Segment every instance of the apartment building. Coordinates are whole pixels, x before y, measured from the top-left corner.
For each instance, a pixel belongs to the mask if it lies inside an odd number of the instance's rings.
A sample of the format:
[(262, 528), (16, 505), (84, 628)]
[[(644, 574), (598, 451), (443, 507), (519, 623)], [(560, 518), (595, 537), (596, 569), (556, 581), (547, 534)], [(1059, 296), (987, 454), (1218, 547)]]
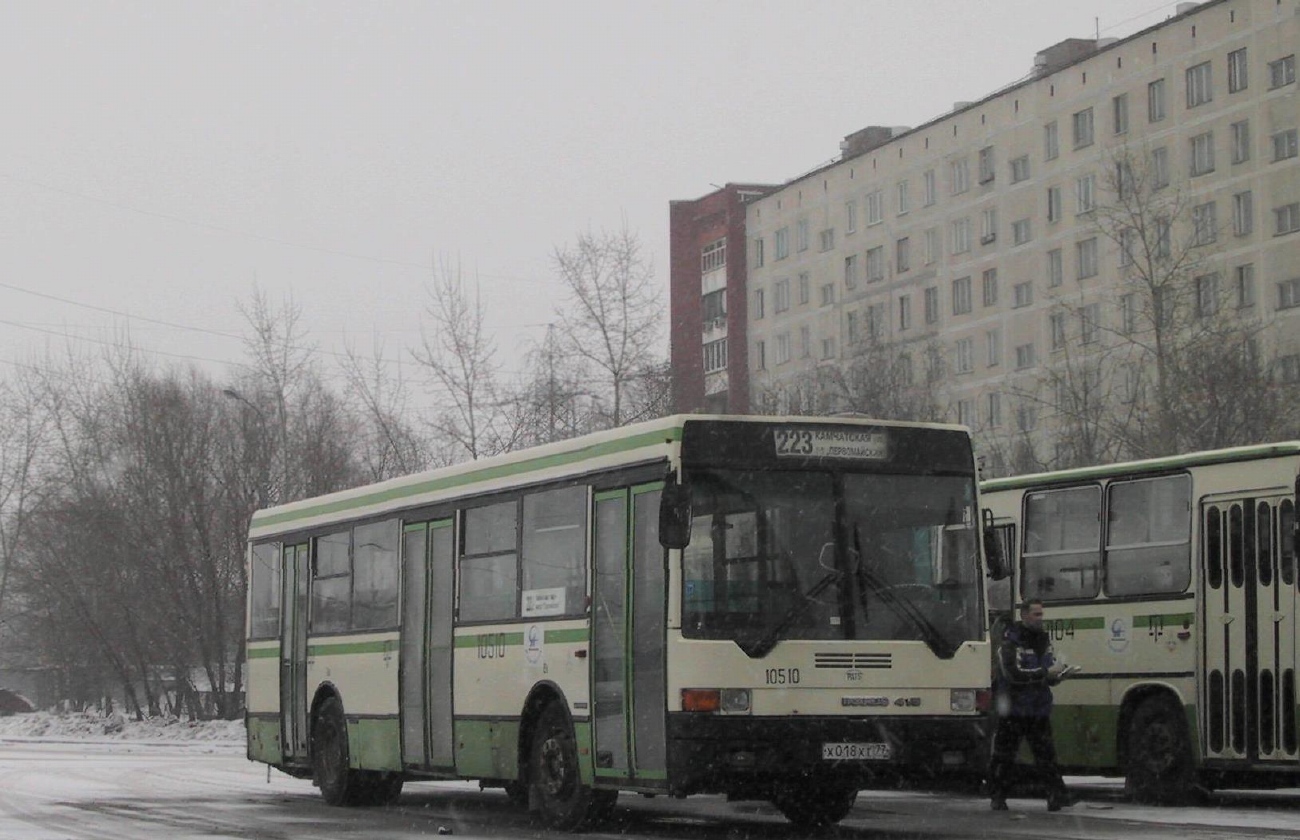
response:
[[(1064, 461), (1069, 444), (1048, 393), (1025, 398), (1055, 370), (1126, 329), (1138, 305), (1133, 255), (1147, 248), (1188, 248), (1182, 267), (1197, 315), (1232, 309), (1255, 325), (1251, 351), (1265, 354), (1277, 380), (1300, 388), (1300, 105), (1295, 77), (1295, 52), (1300, 40), (1300, 0), (1211, 0), (1180, 6), (1177, 16), (1122, 40), (1069, 39), (1038, 54), (1030, 77), (917, 128), (870, 127), (844, 139), (838, 160), (745, 202), (748, 261), (743, 279), (728, 274), (729, 379), (713, 388), (746, 389), (749, 409), (766, 412), (851, 409), (823, 386), (827, 376), (863, 359), (863, 347), (890, 348), (908, 365), (903, 377), (932, 391), (944, 419), (969, 425), (1003, 472), (1011, 440), (1033, 440), (1036, 467)], [(677, 312), (708, 296), (696, 275), (693, 283), (673, 284), (675, 374), (711, 339), (707, 328), (677, 330)], [(1135, 188), (1152, 192), (1151, 217), (1119, 225)], [(733, 282), (744, 283), (745, 312), (734, 312), (740, 296)], [(674, 229), (674, 273), (681, 246)]]

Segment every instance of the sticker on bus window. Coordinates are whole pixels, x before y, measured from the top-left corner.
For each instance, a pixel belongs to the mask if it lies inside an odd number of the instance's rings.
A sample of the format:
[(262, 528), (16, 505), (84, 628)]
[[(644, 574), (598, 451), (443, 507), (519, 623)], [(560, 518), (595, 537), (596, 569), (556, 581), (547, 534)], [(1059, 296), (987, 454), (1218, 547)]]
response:
[(565, 614), (565, 587), (560, 587), (528, 590), (523, 591), (522, 616), (527, 617), (561, 616)]

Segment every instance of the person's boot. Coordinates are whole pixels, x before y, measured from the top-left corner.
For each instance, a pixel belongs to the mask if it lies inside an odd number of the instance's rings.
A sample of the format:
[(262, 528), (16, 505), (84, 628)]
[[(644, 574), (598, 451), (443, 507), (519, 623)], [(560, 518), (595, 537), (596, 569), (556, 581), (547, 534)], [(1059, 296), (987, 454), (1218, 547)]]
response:
[(998, 795), (994, 795), (991, 800), (991, 810), (996, 811), (1004, 811), (1008, 810), (1008, 805), (1004, 796)]
[(1050, 792), (1047, 801), (1047, 811), (1054, 812), (1072, 806), (1078, 802), (1077, 798), (1070, 794), (1068, 790), (1063, 787)]

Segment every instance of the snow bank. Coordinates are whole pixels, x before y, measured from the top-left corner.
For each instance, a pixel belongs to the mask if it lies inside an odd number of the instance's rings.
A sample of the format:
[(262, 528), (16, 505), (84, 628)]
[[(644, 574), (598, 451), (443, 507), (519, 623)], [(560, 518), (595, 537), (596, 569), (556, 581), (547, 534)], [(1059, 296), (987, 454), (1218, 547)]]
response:
[(138, 721), (118, 714), (33, 712), (0, 717), (0, 738), (35, 738), (55, 740), (187, 741), (242, 742), (245, 738), (244, 721), (188, 721), (171, 718), (154, 718)]

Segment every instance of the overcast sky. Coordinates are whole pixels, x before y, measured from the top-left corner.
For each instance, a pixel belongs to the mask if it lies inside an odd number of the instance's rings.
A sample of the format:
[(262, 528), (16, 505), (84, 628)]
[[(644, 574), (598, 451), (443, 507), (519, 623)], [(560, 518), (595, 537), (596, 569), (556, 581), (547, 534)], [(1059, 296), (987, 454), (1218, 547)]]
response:
[(629, 227), (644, 243), (667, 301), (668, 201), (700, 197), (726, 181), (784, 182), (835, 157), (841, 137), (869, 124), (914, 126), (1026, 75), (1035, 52), (1067, 37), (1127, 36), (1174, 13), (1176, 4), (1146, 0), (804, 0), (785, 2), (315, 2), (69, 2), (2, 0), (0, 21), (0, 375), (48, 345), (61, 346), (73, 335), (82, 348), (123, 335), (164, 362), (191, 356), (215, 372), (241, 357), (239, 307), (259, 286), (275, 304), (293, 296), (313, 341), (333, 353), (349, 342), (368, 355), (377, 340), (393, 359), (417, 344), (432, 262), (451, 258), (480, 283), (505, 368), (514, 369), (522, 341), (541, 337), (557, 292), (550, 254), (581, 231)]

